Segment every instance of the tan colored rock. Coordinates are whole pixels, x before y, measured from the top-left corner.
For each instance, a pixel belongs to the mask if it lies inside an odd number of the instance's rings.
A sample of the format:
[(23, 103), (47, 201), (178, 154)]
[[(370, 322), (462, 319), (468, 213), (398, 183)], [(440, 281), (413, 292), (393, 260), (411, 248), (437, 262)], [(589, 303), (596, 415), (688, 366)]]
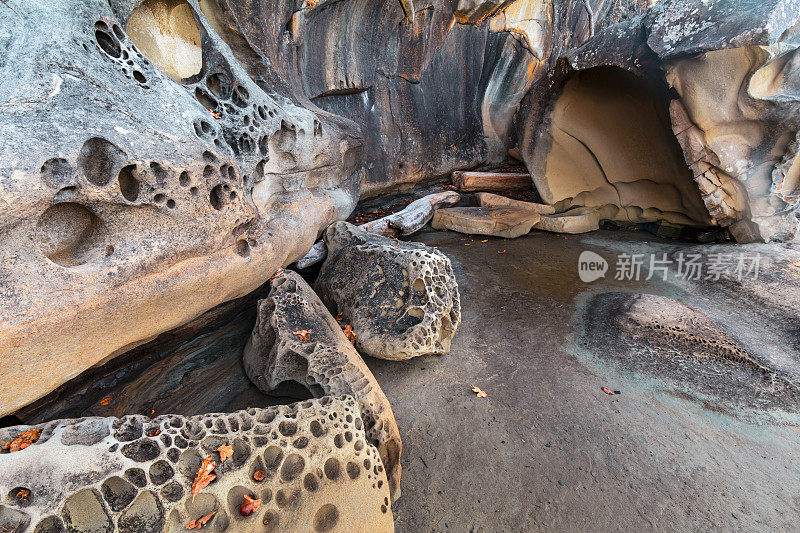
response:
[[(394, 530), (386, 471), (379, 454), (367, 437), (368, 425), (356, 400), (352, 396), (325, 397), (291, 405), (194, 416), (162, 415), (152, 419), (139, 415), (116, 418), (87, 418), (49, 422), (32, 427), (41, 430), (39, 441), (20, 451), (0, 454), (0, 492), (6, 496), (0, 509), (0, 521), (7, 530), (22, 533), (49, 531), (82, 531), (170, 533), (185, 531), (188, 523), (215, 512), (202, 531), (253, 532), (334, 531), (344, 533), (356, 531), (390, 532)], [(191, 490), (199, 467), (206, 456), (214, 462), (213, 481), (193, 496)], [(262, 501), (256, 511), (244, 517), (239, 508), (246, 495)], [(10, 440), (30, 426), (0, 428), (0, 443)], [(218, 449), (224, 445), (232, 446), (232, 456), (222, 462)], [(23, 499), (19, 491), (30, 491)]]
[(456, 231), (462, 233), (494, 236), (508, 238), (515, 238), (529, 233), (532, 227), (541, 219), (541, 215), (533, 211), (514, 207), (458, 207), (437, 210), (431, 224), (435, 229)]
[(599, 229), (600, 214), (596, 210), (584, 208), (576, 208), (565, 212), (552, 215), (542, 215), (540, 221), (534, 225), (534, 229), (558, 233), (578, 234), (593, 231)]
[(394, 500), (400, 496), (401, 459), (402, 443), (390, 404), (374, 377), (337, 322), (307, 283), (295, 272), (285, 271), (271, 281), (272, 288), (268, 297), (259, 302), (257, 321), (252, 334), (244, 350), (243, 361), (246, 373), (253, 383), (266, 392), (274, 391), (281, 383), (291, 380), (306, 386), (315, 396), (348, 394), (356, 399), (360, 415), (364, 421), (367, 442), (376, 447), (386, 470), (389, 488)]
[(500, 191), (517, 190), (524, 191), (531, 190), (532, 183), (530, 174), (502, 172), (453, 171), (452, 176), (453, 185), (461, 192), (490, 191)]
[(522, 155), (544, 202), (553, 205), (564, 202), (566, 206), (595, 208), (610, 205), (618, 207), (612, 216), (615, 221), (640, 223), (662, 221), (683, 225), (709, 225), (711, 221), (671, 127), (669, 116), (669, 96), (665, 89), (622, 69), (608, 67), (580, 70), (569, 75), (560, 91), (552, 96), (552, 102), (544, 107), (542, 116), (531, 122), (530, 129), (522, 141)]
[(509, 207), (522, 209), (545, 215), (554, 214), (556, 209), (550, 205), (517, 200), (487, 192), (477, 192), (475, 195), (481, 207)]

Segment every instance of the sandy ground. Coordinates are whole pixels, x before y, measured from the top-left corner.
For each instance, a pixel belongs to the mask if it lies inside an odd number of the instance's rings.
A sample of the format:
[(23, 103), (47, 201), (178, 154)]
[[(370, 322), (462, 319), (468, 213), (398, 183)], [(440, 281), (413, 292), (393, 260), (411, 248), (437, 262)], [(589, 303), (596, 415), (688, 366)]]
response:
[[(661, 252), (676, 245), (648, 235), (603, 231), (577, 237), (534, 233), (513, 241), (465, 236), (448, 232), (428, 232), (415, 239), (440, 248), (452, 258), (460, 286), (464, 319), (448, 356), (420, 358), (403, 363), (368, 360), (391, 402), (403, 437), (403, 497), (395, 504), (396, 528), (402, 532), (451, 531), (631, 531), (658, 530), (731, 531), (800, 530), (800, 435), (797, 415), (751, 412), (744, 405), (738, 413), (720, 412), (712, 400), (698, 401), (671, 379), (637, 375), (610, 365), (584, 348), (582, 304), (591, 294), (611, 290), (639, 291), (695, 300), (700, 289), (655, 282), (613, 281), (613, 265), (607, 277), (588, 285), (578, 280), (577, 265), (579, 252), (591, 249), (610, 259), (619, 251)], [(726, 314), (733, 318), (742, 308), (725, 308), (723, 298), (711, 291), (709, 315)], [(487, 392), (487, 398), (477, 398), (470, 390), (475, 384)], [(611, 397), (600, 390), (604, 386), (622, 393)], [(796, 346), (797, 337), (774, 340)]]
[[(795, 400), (778, 397), (779, 408), (763, 412), (752, 408), (735, 380), (719, 374), (713, 393), (695, 388), (692, 380), (653, 363), (645, 374), (622, 363), (629, 347), (587, 337), (589, 319), (603, 327), (603, 317), (587, 317), (587, 304), (595, 294), (619, 290), (669, 295), (709, 315), (747, 348), (773, 361), (786, 375), (798, 375), (800, 274), (765, 275), (762, 285), (613, 280), (613, 264), (606, 277), (587, 285), (577, 278), (579, 252), (592, 249), (610, 260), (619, 252), (663, 253), (686, 245), (640, 233), (601, 231), (581, 236), (564, 236), (538, 232), (513, 240), (479, 238), (448, 232), (425, 231), (414, 238), (440, 248), (451, 257), (460, 286), (463, 318), (450, 354), (397, 362), (367, 360), (393, 406), (404, 443), (402, 497), (393, 507), (399, 532), (604, 531), (783, 531), (800, 530), (800, 418)], [(289, 400), (268, 398), (246, 381), (239, 357), (254, 320), (251, 307), (218, 328), (157, 354), (150, 363), (119, 370), (75, 387), (47, 407), (25, 413), (25, 422), (67, 416), (178, 412), (184, 414), (232, 410)], [(477, 398), (470, 390), (474, 384), (487, 392), (487, 398)], [(752, 248), (790, 253), (789, 248)], [(103, 397), (114, 398), (108, 406), (98, 406)], [(600, 387), (621, 391), (610, 397)]]

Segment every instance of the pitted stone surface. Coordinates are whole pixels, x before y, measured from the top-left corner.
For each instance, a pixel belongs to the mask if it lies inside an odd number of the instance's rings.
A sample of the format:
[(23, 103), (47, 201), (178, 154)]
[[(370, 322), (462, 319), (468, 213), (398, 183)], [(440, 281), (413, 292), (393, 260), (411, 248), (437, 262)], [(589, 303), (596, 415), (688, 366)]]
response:
[[(127, 532), (185, 531), (187, 523), (216, 511), (204, 531), (393, 531), (388, 483), (379, 452), (368, 442), (359, 406), (351, 396), (326, 397), (286, 406), (188, 417), (167, 414), (152, 419), (138, 415), (115, 418), (58, 420), (33, 427), (43, 430), (38, 442), (19, 452), (0, 454), (0, 491), (11, 496), (25, 489), (31, 492), (24, 499), (7, 497), (0, 506), (0, 525), (9, 531), (24, 532), (88, 531)], [(203, 457), (213, 456), (217, 478), (193, 498), (190, 489)], [(263, 500), (259, 509), (245, 518), (238, 512), (245, 494)], [(6, 442), (29, 426), (0, 429), (0, 440)], [(215, 450), (225, 443), (233, 446), (233, 455), (223, 463)], [(79, 434), (86, 445), (64, 436)], [(254, 477), (255, 471), (263, 471), (265, 478), (259, 482)]]
[(336, 222), (325, 231), (325, 239), (329, 253), (314, 287), (332, 312), (341, 313), (344, 322), (351, 325), (357, 337), (356, 347), (362, 354), (389, 360), (404, 360), (420, 355), (449, 353), (451, 341), (461, 320), (460, 301), (457, 282), (449, 259), (439, 251), (417, 243), (397, 241), (366, 232), (346, 222)]
[(251, 292), (279, 267), (303, 255), (323, 227), (350, 212), (356, 201), (360, 174), (358, 129), (354, 123), (300, 107), (274, 92), (263, 80), (252, 78), (211, 22), (218, 22), (216, 3), (204, 0), (76, 1), (11, 0), (0, 3), (0, 46), (4, 59), (0, 67), (0, 131), (4, 140), (0, 155), (0, 250), (0, 356), (3, 381), (0, 387), (0, 414), (7, 414), (48, 392), (96, 363), (190, 320), (218, 304)]
[[(391, 407), (379, 385), (336, 321), (306, 282), (295, 272), (286, 271), (271, 281), (272, 289), (267, 298), (259, 302), (257, 322), (243, 355), (245, 370), (252, 381), (263, 390), (270, 392), (288, 379), (301, 383), (316, 395), (329, 394), (336, 395), (347, 394), (354, 397), (358, 403), (368, 442), (376, 447), (386, 468), (390, 491), (395, 500), (400, 494), (400, 459), (402, 444)], [(317, 431), (312, 422), (311, 431)]]

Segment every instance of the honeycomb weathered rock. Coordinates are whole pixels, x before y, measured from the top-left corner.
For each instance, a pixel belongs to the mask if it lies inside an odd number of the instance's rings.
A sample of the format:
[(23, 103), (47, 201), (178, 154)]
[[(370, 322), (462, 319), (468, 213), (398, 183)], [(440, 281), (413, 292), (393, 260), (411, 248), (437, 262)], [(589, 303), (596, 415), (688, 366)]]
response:
[(398, 241), (366, 232), (346, 222), (336, 222), (325, 231), (325, 239), (330, 254), (322, 268), (315, 287), (332, 312), (341, 313), (344, 321), (352, 326), (357, 338), (356, 346), (362, 354), (389, 360), (405, 360), (419, 355), (447, 353), (461, 318), (458, 285), (449, 259), (439, 251), (418, 243)]
[(279, 267), (303, 255), (323, 227), (350, 212), (357, 199), (360, 142), (355, 124), (301, 107), (272, 91), (262, 80), (252, 78), (211, 22), (220, 21), (214, 2), (204, 0), (78, 1), (11, 0), (0, 3), (0, 108), (0, 131), (4, 140), (0, 153), (0, 250), (0, 373), (0, 414), (7, 414), (38, 398), (101, 361), (192, 319), (218, 304), (251, 292)]
[(272, 289), (268, 297), (259, 302), (256, 325), (245, 349), (243, 358), (245, 370), (252, 381), (261, 389), (270, 392), (283, 382), (291, 380), (302, 384), (317, 396), (347, 394), (356, 398), (364, 424), (368, 442), (376, 447), (386, 468), (390, 491), (394, 499), (399, 498), (401, 440), (391, 407), (379, 385), (336, 321), (306, 282), (297, 273), (286, 271), (272, 280)]
[[(356, 401), (350, 396), (328, 397), (290, 405), (228, 413), (193, 416), (162, 415), (151, 419), (140, 415), (117, 418), (91, 418), (52, 421), (34, 427), (42, 430), (38, 442), (18, 452), (0, 454), (0, 493), (5, 497), (0, 507), (0, 524), (5, 531), (28, 532), (84, 531), (127, 532), (185, 531), (187, 523), (216, 511), (204, 531), (394, 531), (388, 485), (380, 454), (366, 439), (366, 428)], [(212, 456), (217, 478), (195, 496), (191, 494), (192, 483), (204, 457)], [(243, 517), (239, 510), (245, 495), (262, 500), (258, 511)], [(0, 442), (11, 440), (28, 426), (0, 429)], [(218, 448), (226, 443), (234, 448), (232, 456), (221, 463)]]

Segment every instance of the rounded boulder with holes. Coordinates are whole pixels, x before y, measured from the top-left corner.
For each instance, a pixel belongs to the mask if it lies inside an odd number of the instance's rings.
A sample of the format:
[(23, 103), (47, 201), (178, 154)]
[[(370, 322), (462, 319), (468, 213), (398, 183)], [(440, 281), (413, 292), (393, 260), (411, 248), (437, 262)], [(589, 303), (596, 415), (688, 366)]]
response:
[(341, 322), (351, 325), (356, 337), (356, 347), (361, 354), (388, 360), (405, 360), (421, 355), (449, 353), (452, 339), (461, 321), (460, 298), (457, 283), (449, 258), (437, 250), (418, 243), (398, 241), (364, 231), (346, 222), (336, 222), (327, 229), (324, 237), (329, 253), (314, 287), (332, 313), (341, 313)]
[[(166, 414), (152, 419), (138, 415), (115, 418), (87, 418), (55, 421), (31, 427), (16, 427), (0, 429), (0, 441), (7, 442), (29, 429), (40, 430), (38, 441), (19, 451), (0, 454), (0, 490), (4, 498), (0, 508), (0, 524), (4, 531), (29, 532), (83, 531), (104, 532), (180, 532), (206, 519), (202, 529), (210, 532), (293, 531), (324, 532), (390, 532), (394, 529), (386, 474), (377, 449), (367, 441), (358, 405), (351, 396), (326, 397), (292, 405), (189, 417)], [(194, 484), (206, 458), (213, 464), (208, 485)], [(249, 500), (259, 500), (250, 512), (241, 506)]]

